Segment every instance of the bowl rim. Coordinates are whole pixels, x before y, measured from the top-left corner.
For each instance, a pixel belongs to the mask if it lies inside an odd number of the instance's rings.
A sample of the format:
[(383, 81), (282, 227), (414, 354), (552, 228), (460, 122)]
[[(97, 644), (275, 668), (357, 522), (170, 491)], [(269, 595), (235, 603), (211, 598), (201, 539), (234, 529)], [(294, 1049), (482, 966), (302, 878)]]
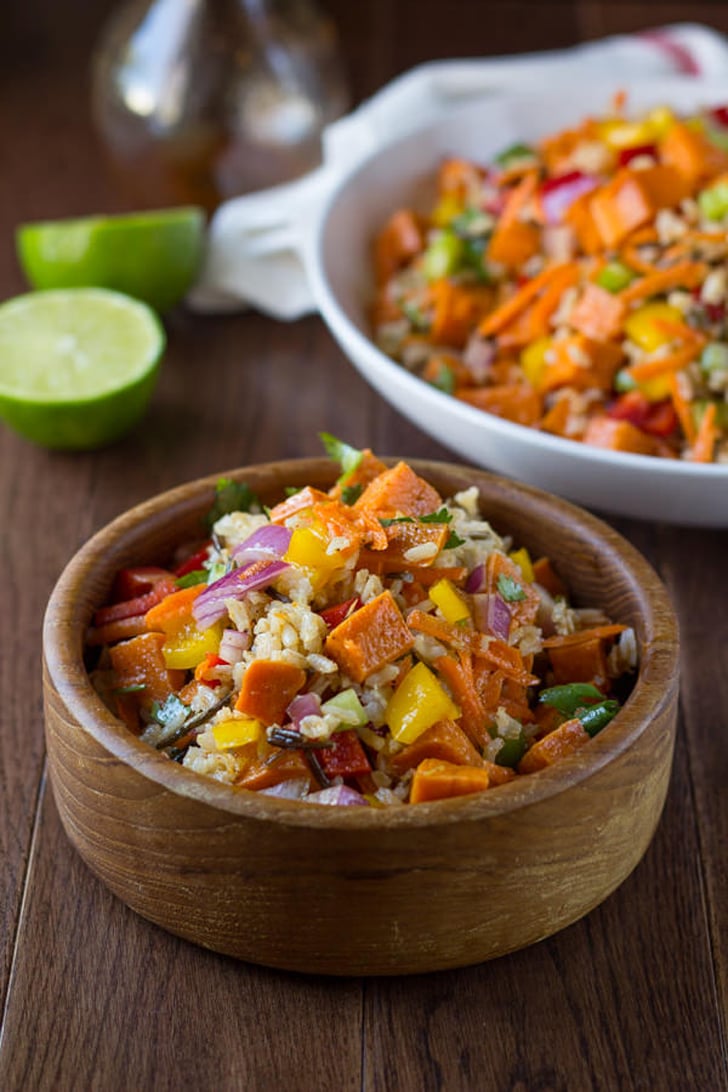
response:
[[(404, 399), (409, 394), (430, 405), (434, 412), (452, 414), (455, 420), (486, 428), (497, 437), (509, 438), (530, 447), (534, 458), (545, 451), (606, 470), (615, 468), (654, 473), (658, 481), (688, 487), (691, 480), (728, 480), (728, 464), (704, 464), (625, 452), (614, 452), (546, 433), (484, 412), (441, 391), (417, 377), (382, 351), (349, 316), (340, 302), (327, 274), (324, 252), (327, 232), (338, 203), (369, 169), (398, 152), (401, 148), (446, 125), (448, 118), (439, 115), (434, 119), (408, 131), (382, 146), (378, 145), (335, 179), (305, 239), (304, 256), (313, 294), (321, 314), (344, 345), (353, 345), (355, 350), (349, 354), (355, 366), (368, 379), (371, 374), (391, 377), (395, 368)], [(448, 117), (482, 109), (497, 108), (505, 101), (517, 103), (562, 99), (567, 92), (565, 86), (558, 83), (547, 92), (509, 90), (496, 98), (488, 92), (454, 103)], [(668, 88), (683, 88), (698, 95), (728, 89), (728, 80), (673, 76), (655, 80), (629, 80), (629, 87), (655, 98), (656, 104)], [(607, 102), (608, 93), (625, 82), (601, 79), (595, 83)], [(357, 353), (365, 363), (357, 364)]]
[[(43, 621), (43, 654), (46, 690), (52, 685), (74, 722), (115, 758), (173, 795), (202, 803), (239, 817), (296, 826), (370, 830), (438, 826), (501, 816), (536, 803), (584, 781), (630, 747), (655, 717), (669, 710), (678, 689), (679, 647), (678, 625), (667, 591), (655, 571), (639, 551), (604, 521), (573, 504), (544, 491), (465, 464), (406, 458), (412, 469), (426, 477), (428, 468), (446, 474), (473, 475), (509, 505), (527, 496), (538, 516), (567, 521), (583, 539), (598, 541), (612, 567), (617, 565), (640, 602), (650, 639), (640, 649), (640, 666), (635, 685), (620, 714), (584, 748), (553, 766), (479, 794), (394, 808), (333, 808), (267, 796), (207, 778), (181, 766), (132, 735), (107, 708), (94, 689), (83, 662), (83, 635), (90, 618), (82, 616), (80, 590), (90, 571), (103, 570), (102, 558), (114, 542), (138, 532), (147, 521), (161, 528), (172, 505), (190, 515), (205, 509), (221, 476), (243, 480), (252, 473), (294, 479), (304, 468), (307, 475), (327, 473), (334, 482), (338, 465), (328, 458), (301, 458), (245, 466), (194, 479), (142, 501), (99, 529), (67, 563), (50, 595)], [(390, 466), (399, 459), (382, 457)], [(64, 637), (74, 631), (75, 640)]]

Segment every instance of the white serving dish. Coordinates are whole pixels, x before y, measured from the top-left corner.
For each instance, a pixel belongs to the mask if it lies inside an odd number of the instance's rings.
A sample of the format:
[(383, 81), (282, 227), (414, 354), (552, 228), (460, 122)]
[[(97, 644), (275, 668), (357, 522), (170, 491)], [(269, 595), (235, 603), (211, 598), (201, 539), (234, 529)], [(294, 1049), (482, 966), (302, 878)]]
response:
[(459, 155), (485, 162), (514, 141), (531, 141), (591, 114), (603, 113), (617, 89), (629, 91), (629, 109), (636, 112), (664, 103), (681, 113), (700, 106), (728, 102), (728, 82), (709, 82), (692, 78), (674, 77), (642, 84), (587, 84), (529, 94), (482, 97), (453, 107), (437, 121), (390, 142), (362, 158), (333, 180), (318, 208), (314, 207), (299, 244), (312, 294), (320, 313), (349, 359), (368, 382), (403, 415), (466, 460), (599, 510), (642, 519), (715, 527), (728, 527), (728, 465), (707, 465), (611, 452), (555, 437), (484, 413), (433, 388), (384, 355), (370, 339), (367, 309), (372, 293), (370, 270), (372, 238), (391, 212), (405, 204), (426, 209), (431, 201), (437, 164), (445, 156)]

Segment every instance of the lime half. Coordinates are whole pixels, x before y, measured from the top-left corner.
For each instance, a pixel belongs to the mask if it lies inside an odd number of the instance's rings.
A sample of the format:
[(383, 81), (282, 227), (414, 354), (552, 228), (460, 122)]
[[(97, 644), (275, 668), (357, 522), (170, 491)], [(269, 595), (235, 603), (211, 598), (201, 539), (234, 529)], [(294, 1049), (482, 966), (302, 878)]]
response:
[(131, 295), (164, 312), (180, 301), (194, 282), (201, 263), (204, 241), (205, 213), (196, 206), (165, 210), (34, 223), (21, 225), (16, 232), (16, 246), (19, 261), (29, 283), (33, 288), (41, 290), (89, 286), (105, 287)]
[(166, 342), (164, 330), (155, 312), (144, 303), (108, 289), (76, 289), (25, 294), (0, 304), (0, 415), (13, 429), (34, 442), (53, 449), (84, 450), (107, 445), (128, 431), (142, 417), (152, 394)]

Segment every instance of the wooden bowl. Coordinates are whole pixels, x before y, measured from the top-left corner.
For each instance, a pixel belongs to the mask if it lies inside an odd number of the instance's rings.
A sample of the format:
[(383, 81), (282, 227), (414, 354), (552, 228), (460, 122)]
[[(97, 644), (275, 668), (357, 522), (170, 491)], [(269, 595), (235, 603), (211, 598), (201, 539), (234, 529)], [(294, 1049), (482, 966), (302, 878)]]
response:
[[(106, 600), (114, 573), (122, 566), (165, 561), (177, 543), (200, 535), (200, 517), (210, 508), (216, 477), (181, 486), (132, 509), (95, 535), (68, 564), (49, 601), (43, 632), (46, 737), (52, 786), (67, 835), (93, 871), (127, 904), (144, 917), (193, 942), (247, 961), (296, 971), (344, 975), (414, 973), (473, 964), (534, 943), (575, 921), (607, 897), (635, 867), (649, 844), (664, 804), (673, 751), (678, 687), (678, 639), (675, 619), (663, 585), (640, 554), (603, 522), (557, 498), (471, 468), (411, 460), (411, 465), (446, 497), (473, 484), (479, 488), (484, 513), (498, 531), (552, 559), (568, 579), (575, 602), (598, 607), (635, 629), (642, 661), (634, 690), (615, 720), (577, 754), (548, 769), (481, 794), (394, 809), (339, 809), (271, 798), (208, 780), (183, 768), (133, 737), (96, 696), (83, 665), (83, 639), (93, 611)], [(231, 471), (272, 504), (289, 484), (329, 487), (337, 471), (327, 459), (303, 459)]]

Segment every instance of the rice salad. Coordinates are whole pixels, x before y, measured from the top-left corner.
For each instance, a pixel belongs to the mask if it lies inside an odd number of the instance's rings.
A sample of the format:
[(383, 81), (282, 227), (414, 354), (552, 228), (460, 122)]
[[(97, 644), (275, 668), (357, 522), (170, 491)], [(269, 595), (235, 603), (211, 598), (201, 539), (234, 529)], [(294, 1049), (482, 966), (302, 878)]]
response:
[(476, 486), (445, 499), (404, 462), (390, 466), (325, 434), (327, 450), (340, 460), (342, 476), (327, 494), (311, 487), (293, 491), (272, 509), (264, 509), (244, 484), (221, 480), (209, 522), (209, 538), (184, 547), (168, 567), (144, 566), (118, 572), (109, 604), (97, 610), (86, 637), (94, 684), (110, 708), (141, 740), (193, 772), (242, 789), (319, 804), (389, 807), (487, 791), (558, 762), (584, 745), (615, 716), (632, 683), (638, 662), (634, 632), (594, 610), (573, 607), (555, 566), (500, 535), (481, 514)]

